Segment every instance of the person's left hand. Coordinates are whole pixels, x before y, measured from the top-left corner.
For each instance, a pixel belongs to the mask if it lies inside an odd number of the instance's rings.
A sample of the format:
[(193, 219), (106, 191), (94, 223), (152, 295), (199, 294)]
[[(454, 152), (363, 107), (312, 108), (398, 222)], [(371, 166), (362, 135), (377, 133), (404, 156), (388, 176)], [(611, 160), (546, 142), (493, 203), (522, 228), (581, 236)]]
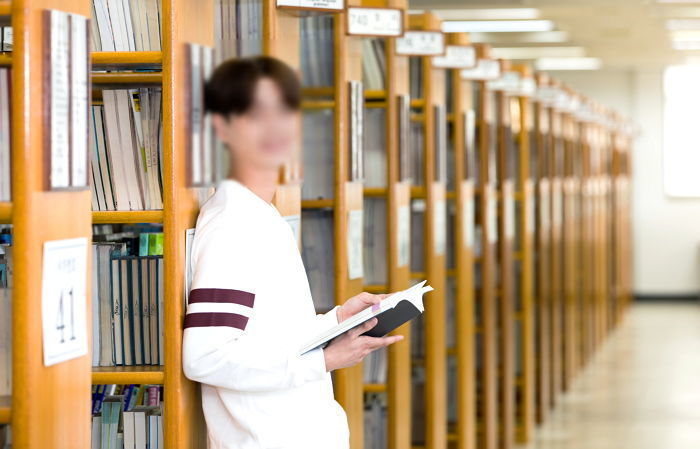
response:
[(339, 323), (361, 311), (378, 303), (383, 299), (389, 295), (387, 294), (379, 294), (379, 295), (363, 292), (349, 299), (341, 306), (337, 310), (337, 318)]

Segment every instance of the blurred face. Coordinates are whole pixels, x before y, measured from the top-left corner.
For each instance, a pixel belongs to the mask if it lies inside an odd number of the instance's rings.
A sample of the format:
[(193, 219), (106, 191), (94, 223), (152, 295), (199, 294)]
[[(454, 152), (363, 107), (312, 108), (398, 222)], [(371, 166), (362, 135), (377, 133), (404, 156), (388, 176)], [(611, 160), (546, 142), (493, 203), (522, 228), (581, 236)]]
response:
[(215, 113), (213, 121), (218, 136), (228, 147), (236, 167), (246, 167), (258, 169), (277, 169), (290, 159), (297, 143), (300, 130), (300, 114), (296, 111), (289, 108), (284, 102), (282, 93), (276, 83), (270, 79), (264, 77), (256, 84), (253, 103), (248, 111), (240, 115), (231, 115), (227, 118)]

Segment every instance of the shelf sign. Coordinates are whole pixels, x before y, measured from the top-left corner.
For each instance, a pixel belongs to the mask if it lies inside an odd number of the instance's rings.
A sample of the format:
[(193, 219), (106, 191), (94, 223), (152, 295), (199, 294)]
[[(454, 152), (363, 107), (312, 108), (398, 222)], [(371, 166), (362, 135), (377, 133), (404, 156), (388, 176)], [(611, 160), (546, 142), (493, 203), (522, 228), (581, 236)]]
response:
[(493, 80), (499, 78), (501, 74), (500, 68), (500, 64), (497, 60), (485, 59), (479, 59), (475, 67), (470, 69), (463, 69), (461, 72), (461, 78), (468, 80)]
[(90, 85), (89, 81), (90, 59), (88, 44), (90, 37), (87, 17), (56, 10), (44, 10), (45, 28), (48, 32), (47, 44), (44, 48), (44, 85), (46, 89), (44, 105), (46, 119), (44, 128), (46, 160), (45, 183), (47, 190), (76, 189), (88, 188), (88, 107), (90, 103)]
[(447, 45), (444, 56), (437, 56), (432, 58), (432, 64), (434, 67), (451, 69), (466, 69), (476, 67), (476, 50), (471, 46)]
[(407, 266), (410, 261), (410, 210), (408, 205), (398, 207), (398, 221), (397, 225), (398, 247), (398, 259), (397, 263), (399, 267)]
[(189, 137), (187, 153), (188, 157), (188, 183), (190, 187), (203, 187), (212, 185), (215, 181), (215, 168), (217, 164), (216, 158), (214, 133), (211, 121), (211, 115), (205, 114), (204, 103), (204, 84), (213, 69), (213, 48), (190, 43), (187, 46), (187, 67), (188, 79), (187, 83), (188, 95), (188, 105), (187, 133)]
[(348, 211), (347, 238), (348, 276), (351, 280), (363, 277), (363, 230), (364, 226), (363, 219), (363, 210), (359, 209), (353, 210)]
[(507, 71), (502, 73), (500, 77), (497, 79), (489, 81), (488, 88), (492, 90), (500, 90), (504, 91), (508, 94), (514, 96), (520, 95), (519, 88), (520, 90), (520, 74), (517, 72), (511, 71)]
[(406, 31), (404, 35), (396, 40), (396, 46), (395, 50), (397, 55), (416, 56), (439, 56), (445, 54), (445, 46), (444, 33), (437, 31)]
[(351, 7), (347, 9), (347, 35), (370, 36), (390, 36), (397, 37), (403, 35), (403, 11), (399, 9), (356, 7)]
[(42, 281), (42, 312), (43, 354), (44, 365), (48, 366), (86, 355), (88, 351), (86, 310), (88, 306), (86, 285), (87, 281), (87, 266), (88, 244), (87, 237), (45, 242), (43, 250)]
[(304, 9), (335, 10), (340, 11), (344, 9), (344, 0), (277, 0), (276, 4), (279, 7)]
[(434, 250), (436, 255), (444, 255), (446, 251), (446, 231), (447, 233), (446, 224), (447, 219), (446, 202), (443, 200), (436, 202), (435, 206), (434, 217)]

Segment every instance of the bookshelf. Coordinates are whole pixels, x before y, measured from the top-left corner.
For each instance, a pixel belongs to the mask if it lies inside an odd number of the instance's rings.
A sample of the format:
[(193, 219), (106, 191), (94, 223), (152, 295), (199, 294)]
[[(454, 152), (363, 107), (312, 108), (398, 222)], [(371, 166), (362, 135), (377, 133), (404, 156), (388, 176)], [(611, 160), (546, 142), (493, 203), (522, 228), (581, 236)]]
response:
[(550, 224), (549, 207), (550, 199), (549, 176), (549, 141), (548, 137), (550, 124), (547, 108), (548, 101), (547, 88), (550, 79), (544, 74), (536, 73), (537, 94), (533, 99), (533, 115), (534, 141), (533, 156), (536, 161), (534, 169), (535, 175), (535, 223), (536, 227), (534, 249), (536, 254), (535, 271), (536, 343), (536, 404), (537, 422), (541, 423), (546, 419), (550, 405), (550, 373), (551, 367), (550, 356), (551, 352), (550, 339), (551, 318), (549, 281), (550, 253)]
[(520, 293), (515, 297), (519, 306), (516, 310), (516, 342), (519, 355), (516, 365), (516, 443), (527, 443), (532, 439), (535, 425), (535, 352), (534, 261), (535, 203), (534, 190), (534, 181), (535, 163), (533, 142), (534, 138), (532, 98), (536, 88), (533, 73), (529, 66), (515, 64), (512, 68), (516, 80), (511, 101), (513, 135), (516, 163), (516, 179), (514, 195), (516, 206), (516, 255), (519, 268), (516, 272), (516, 290)]
[[(445, 106), (445, 69), (434, 68), (431, 56), (415, 57), (411, 74), (411, 85), (419, 87), (419, 92), (411, 92), (412, 119), (422, 130), (422, 152), (419, 156), (423, 166), (416, 170), (414, 179), (420, 188), (411, 191), (413, 211), (422, 214), (423, 243), (422, 248), (423, 260), (414, 266), (423, 266), (420, 274), (412, 268), (414, 278), (426, 278), (435, 290), (424, 297), (427, 306), (422, 318), (423, 359), (424, 363), (418, 365), (413, 373), (414, 379), (423, 378), (423, 398), (412, 401), (414, 413), (421, 413), (424, 421), (424, 435), (416, 441), (415, 432), (413, 445), (433, 449), (445, 448), (447, 443), (447, 390), (445, 320), (446, 255), (444, 245), (446, 212), (445, 205), (445, 172), (439, 167), (438, 158), (444, 163), (444, 155), (438, 155), (436, 140), (441, 139), (437, 134), (444, 125), (438, 119)], [(441, 21), (433, 13), (409, 14), (408, 29), (412, 31), (426, 31), (441, 32)], [(421, 424), (414, 421), (414, 427)]]
[[(405, 124), (401, 122), (402, 109), (409, 94), (408, 71), (408, 57), (395, 53), (396, 37), (363, 35), (363, 72), (365, 120), (365, 146), (364, 151), (365, 171), (370, 172), (375, 164), (384, 169), (379, 173), (366, 173), (364, 191), (365, 215), (365, 290), (374, 293), (394, 292), (410, 287), (410, 260), (407, 252), (410, 236), (410, 183), (404, 162), (408, 155)], [(366, 395), (374, 393), (385, 394), (387, 411), (386, 428), (387, 448), (392, 449), (409, 449), (411, 445), (411, 383), (410, 324), (406, 324), (393, 333), (404, 335), (404, 340), (389, 347), (386, 352), (386, 383), (365, 383), (363, 389)], [(362, 1), (352, 6), (367, 8), (398, 9), (405, 24), (407, 3), (403, 0), (385, 1)], [(383, 57), (386, 65), (381, 85), (371, 78), (373, 65), (366, 54), (371, 49), (369, 56)], [(373, 268), (367, 265), (369, 261), (386, 265), (384, 276), (375, 276)], [(383, 133), (370, 131), (374, 125), (384, 129)], [(383, 231), (384, 236), (377, 239), (369, 237)], [(371, 216), (373, 208), (378, 208), (378, 216)], [(381, 443), (375, 441), (374, 448)]]
[(511, 127), (511, 97), (508, 89), (506, 76), (512, 71), (508, 61), (499, 60), (501, 75), (501, 79), (494, 82), (489, 86), (494, 92), (494, 105), (496, 117), (496, 173), (498, 226), (497, 249), (497, 270), (499, 274), (496, 286), (498, 359), (499, 437), (499, 447), (508, 448), (512, 446), (515, 434), (515, 312), (515, 281), (514, 248), (515, 226), (514, 217), (515, 213), (514, 194), (515, 184), (516, 156)]
[[(448, 275), (454, 284), (454, 293), (450, 299), (455, 304), (446, 306), (448, 311), (452, 310), (454, 336), (447, 337), (454, 346), (448, 346), (448, 357), (455, 358), (454, 389), (447, 401), (453, 401), (453, 416), (449, 416), (449, 447), (460, 449), (474, 449), (476, 443), (475, 356), (474, 267), (475, 251), (474, 247), (475, 173), (476, 150), (475, 133), (475, 118), (472, 95), (472, 80), (462, 78), (461, 68), (452, 68), (447, 71), (448, 88), (446, 101), (450, 108), (448, 112), (448, 146), (453, 154), (448, 159), (452, 161), (452, 178), (448, 183), (447, 200), (452, 222), (452, 236), (449, 263)], [(468, 36), (463, 33), (446, 33), (447, 46), (471, 47)]]
[(497, 338), (496, 280), (495, 276), (497, 251), (496, 244), (498, 236), (497, 221), (496, 165), (497, 149), (497, 110), (493, 91), (489, 87), (489, 82), (500, 77), (500, 66), (491, 56), (491, 47), (479, 43), (476, 47), (478, 63), (496, 65), (496, 73), (479, 73), (474, 75), (473, 90), (473, 99), (476, 113), (477, 159), (475, 166), (476, 219), (477, 239), (475, 245), (481, 250), (476, 253), (475, 278), (476, 289), (477, 331), (476, 339), (477, 405), (476, 414), (477, 448), (482, 449), (495, 449), (498, 441), (498, 391)]

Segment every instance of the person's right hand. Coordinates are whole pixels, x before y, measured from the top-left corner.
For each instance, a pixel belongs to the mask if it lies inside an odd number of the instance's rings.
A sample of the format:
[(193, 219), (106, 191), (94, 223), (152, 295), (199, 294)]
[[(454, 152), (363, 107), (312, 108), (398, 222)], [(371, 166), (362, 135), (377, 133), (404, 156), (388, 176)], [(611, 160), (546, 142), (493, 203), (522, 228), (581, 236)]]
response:
[(329, 372), (334, 370), (353, 366), (362, 361), (368, 354), (377, 349), (390, 345), (403, 339), (401, 335), (378, 337), (363, 336), (362, 334), (368, 331), (376, 325), (378, 320), (375, 318), (372, 319), (332, 340), (328, 346), (323, 349), (326, 368)]

